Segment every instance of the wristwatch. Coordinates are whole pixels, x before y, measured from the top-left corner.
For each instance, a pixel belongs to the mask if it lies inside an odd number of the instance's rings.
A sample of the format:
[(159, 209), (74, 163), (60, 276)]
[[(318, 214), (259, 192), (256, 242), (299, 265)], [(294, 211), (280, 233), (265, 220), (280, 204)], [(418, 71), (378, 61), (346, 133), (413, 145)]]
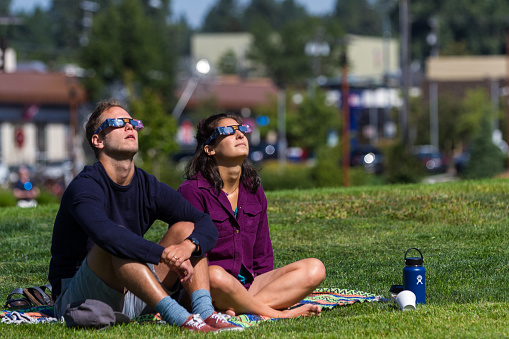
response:
[(201, 250), (199, 242), (196, 238), (192, 237), (186, 238), (191, 241), (196, 247), (192, 254), (195, 256), (197, 256), (201, 255)]

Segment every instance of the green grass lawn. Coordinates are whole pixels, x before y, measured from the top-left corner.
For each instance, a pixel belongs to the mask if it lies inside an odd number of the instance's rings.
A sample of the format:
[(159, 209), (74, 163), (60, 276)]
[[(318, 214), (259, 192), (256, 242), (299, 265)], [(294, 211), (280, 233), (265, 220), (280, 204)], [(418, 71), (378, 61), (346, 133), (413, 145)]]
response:
[[(502, 179), (481, 181), (464, 181), (444, 184), (365, 187), (341, 189), (321, 189), (302, 191), (280, 191), (268, 193), (270, 225), (277, 267), (305, 257), (321, 258), (327, 268), (327, 277), (322, 286), (356, 289), (388, 297), (391, 284), (401, 284), (404, 253), (411, 246), (422, 250), (426, 271), (427, 305), (420, 305), (414, 312), (402, 312), (391, 303), (363, 303), (324, 311), (321, 317), (315, 317), (268, 322), (238, 334), (220, 334), (221, 336), (262, 338), (289, 337), (398, 337), (413, 338), (458, 337), (509, 337), (509, 237), (507, 233), (509, 221), (509, 181)], [(0, 295), (3, 303), (9, 291), (16, 287), (46, 284), (53, 221), (59, 206), (51, 205), (32, 209), (6, 208), (0, 209)], [(1, 337), (98, 337), (102, 338), (131, 337), (163, 338), (197, 336), (191, 333), (183, 333), (171, 326), (130, 324), (101, 331), (67, 329), (64, 325), (0, 325)], [(164, 233), (165, 225), (158, 222), (147, 235), (149, 239), (156, 240)]]

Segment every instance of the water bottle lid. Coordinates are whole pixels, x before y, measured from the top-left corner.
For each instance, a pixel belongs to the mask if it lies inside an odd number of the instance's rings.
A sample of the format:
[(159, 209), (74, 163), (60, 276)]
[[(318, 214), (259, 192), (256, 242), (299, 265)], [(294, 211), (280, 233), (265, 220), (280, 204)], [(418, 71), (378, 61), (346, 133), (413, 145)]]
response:
[[(422, 254), (420, 250), (416, 248), (411, 248), (406, 251), (404, 260), (406, 265), (411, 266), (422, 265), (423, 263), (423, 258)], [(417, 250), (421, 256), (419, 257), (411, 257), (407, 258), (407, 255), (410, 250)]]
[(423, 258), (421, 257), (411, 257), (409, 258), (405, 258), (405, 264), (408, 266), (413, 266), (422, 265), (423, 263)]

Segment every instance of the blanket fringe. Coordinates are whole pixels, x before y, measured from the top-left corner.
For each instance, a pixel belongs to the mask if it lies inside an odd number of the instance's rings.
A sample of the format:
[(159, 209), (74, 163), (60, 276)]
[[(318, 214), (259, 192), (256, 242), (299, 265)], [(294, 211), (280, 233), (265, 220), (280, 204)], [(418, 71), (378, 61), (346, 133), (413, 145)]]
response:
[(56, 323), (58, 320), (55, 318), (49, 317), (45, 317), (35, 318), (30, 316), (25, 313), (22, 313), (15, 311), (8, 313), (4, 314), (1, 320), (1, 324), (13, 324), (17, 325), (22, 324), (26, 324), (49, 323)]

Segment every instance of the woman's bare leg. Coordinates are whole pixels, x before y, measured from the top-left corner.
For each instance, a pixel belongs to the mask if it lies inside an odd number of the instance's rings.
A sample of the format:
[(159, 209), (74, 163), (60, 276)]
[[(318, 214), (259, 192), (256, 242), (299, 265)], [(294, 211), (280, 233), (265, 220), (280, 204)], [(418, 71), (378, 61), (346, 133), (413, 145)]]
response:
[[(270, 306), (269, 303), (257, 297), (251, 290), (255, 284), (263, 288), (263, 282), (256, 283), (257, 278), (248, 292), (239, 281), (219, 266), (209, 266), (210, 275), (211, 293), (214, 305), (218, 309), (230, 315), (241, 314), (255, 314), (267, 316), (273, 318), (288, 318), (300, 316), (315, 315), (320, 314), (321, 308), (316, 305), (306, 305), (290, 310), (281, 310), (289, 307), (301, 300), (311, 292), (306, 293), (303, 297), (287, 306), (279, 308)], [(283, 270), (274, 275), (277, 279), (281, 279), (280, 275), (294, 271), (290, 266), (290, 269)], [(302, 291), (298, 294), (286, 289), (284, 293), (289, 293), (289, 298), (293, 300), (298, 295), (302, 294)], [(259, 294), (261, 290), (255, 287), (254, 291)], [(279, 269), (260, 276), (261, 277), (267, 274), (281, 270)], [(266, 291), (260, 295), (270, 294)], [(323, 268), (323, 277), (326, 271)], [(262, 279), (259, 281), (265, 281), (268, 279)], [(293, 288), (295, 284), (290, 283)], [(323, 279), (322, 277), (318, 285)], [(269, 285), (265, 284), (266, 288)], [(299, 267), (303, 265), (296, 265)]]
[(248, 292), (259, 300), (271, 307), (277, 309), (285, 309), (294, 305), (302, 300), (315, 290), (325, 278), (325, 268), (323, 264), (320, 260), (312, 258), (308, 258), (290, 264), (258, 276), (254, 280)]

